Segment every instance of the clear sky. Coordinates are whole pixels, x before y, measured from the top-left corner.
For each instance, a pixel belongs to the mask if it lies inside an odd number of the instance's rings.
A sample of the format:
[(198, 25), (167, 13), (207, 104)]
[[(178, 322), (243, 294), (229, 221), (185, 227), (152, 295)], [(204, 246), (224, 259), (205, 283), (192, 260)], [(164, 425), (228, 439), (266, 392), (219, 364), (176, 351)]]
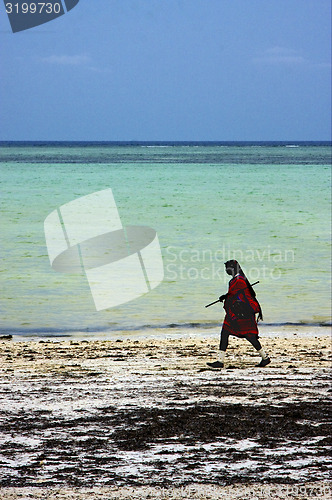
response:
[(76, 7), (61, 17), (39, 27), (13, 34), (2, 1), (0, 5), (0, 46), (1, 68), (0, 140), (310, 140), (331, 140), (331, 0), (81, 0)]

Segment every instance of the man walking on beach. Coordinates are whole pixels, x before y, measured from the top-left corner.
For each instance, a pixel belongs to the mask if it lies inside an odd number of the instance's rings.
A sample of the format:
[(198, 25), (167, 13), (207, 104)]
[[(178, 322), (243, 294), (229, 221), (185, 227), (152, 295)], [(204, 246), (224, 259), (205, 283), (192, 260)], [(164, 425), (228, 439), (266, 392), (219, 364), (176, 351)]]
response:
[(207, 365), (213, 368), (223, 368), (225, 355), (228, 345), (229, 335), (233, 335), (238, 337), (247, 339), (261, 356), (261, 362), (255, 366), (264, 367), (269, 364), (271, 360), (262, 347), (258, 339), (259, 335), (255, 314), (258, 313), (258, 320), (263, 319), (260, 305), (256, 298), (256, 295), (239, 264), (236, 260), (230, 260), (225, 263), (226, 272), (233, 277), (229, 283), (229, 289), (227, 294), (220, 296), (219, 300), (224, 303), (224, 308), (226, 313), (221, 332), (219, 357), (217, 361), (207, 363)]

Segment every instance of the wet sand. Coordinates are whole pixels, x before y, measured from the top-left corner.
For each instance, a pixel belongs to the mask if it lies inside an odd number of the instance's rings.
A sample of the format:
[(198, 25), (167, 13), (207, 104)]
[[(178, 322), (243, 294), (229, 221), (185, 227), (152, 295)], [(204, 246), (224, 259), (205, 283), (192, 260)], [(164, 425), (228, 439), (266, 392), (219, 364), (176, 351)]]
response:
[(263, 339), (264, 346), (271, 356), (272, 364), (265, 368), (254, 367), (260, 359), (247, 341), (233, 338), (227, 352), (225, 368), (221, 370), (209, 369), (205, 362), (215, 358), (217, 340), (196, 338), (92, 340), (38, 341), (0, 341), (1, 376), (0, 465), (0, 497), (4, 499), (92, 499), (199, 498), (203, 499), (288, 498), (330, 498), (327, 481), (330, 466), (328, 414), (331, 389), (329, 379), (331, 363), (331, 343), (328, 335), (307, 335), (275, 336)]

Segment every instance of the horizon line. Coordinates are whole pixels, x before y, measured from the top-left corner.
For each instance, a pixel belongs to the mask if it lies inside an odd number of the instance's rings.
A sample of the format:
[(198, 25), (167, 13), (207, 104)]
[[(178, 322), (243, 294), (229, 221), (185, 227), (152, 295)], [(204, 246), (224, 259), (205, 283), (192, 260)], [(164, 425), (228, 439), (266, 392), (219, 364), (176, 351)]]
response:
[(307, 144), (323, 144), (332, 145), (332, 140), (253, 140), (165, 140), (133, 140), (135, 139), (127, 140), (72, 140), (68, 139), (60, 140), (53, 139), (49, 140), (47, 139), (21, 140), (0, 140), (0, 144), (10, 144), (14, 143), (17, 144), (22, 143), (39, 144), (60, 143), (71, 144), (75, 143), (102, 144), (126, 144), (130, 145), (151, 144), (284, 144), (288, 145)]

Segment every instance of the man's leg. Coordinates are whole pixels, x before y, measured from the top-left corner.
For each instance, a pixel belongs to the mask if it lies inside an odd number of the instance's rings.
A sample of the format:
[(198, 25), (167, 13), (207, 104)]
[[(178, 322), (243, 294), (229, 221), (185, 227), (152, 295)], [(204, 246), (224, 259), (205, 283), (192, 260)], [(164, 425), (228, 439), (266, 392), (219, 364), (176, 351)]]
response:
[(253, 346), (257, 351), (260, 355), (262, 359), (260, 363), (256, 366), (263, 367), (270, 363), (270, 359), (268, 355), (264, 350), (261, 345), (257, 337), (258, 336), (251, 335), (247, 335), (246, 338)]
[(228, 344), (229, 333), (223, 328), (222, 327), (221, 333), (219, 351), (218, 356), (218, 360), (214, 362), (208, 362), (207, 365), (213, 368), (223, 368), (224, 364), (224, 360), (225, 354)]
[(223, 327), (221, 331), (219, 350), (218, 356), (218, 360), (222, 363), (224, 362), (225, 355), (228, 345), (229, 337), (229, 333)]

